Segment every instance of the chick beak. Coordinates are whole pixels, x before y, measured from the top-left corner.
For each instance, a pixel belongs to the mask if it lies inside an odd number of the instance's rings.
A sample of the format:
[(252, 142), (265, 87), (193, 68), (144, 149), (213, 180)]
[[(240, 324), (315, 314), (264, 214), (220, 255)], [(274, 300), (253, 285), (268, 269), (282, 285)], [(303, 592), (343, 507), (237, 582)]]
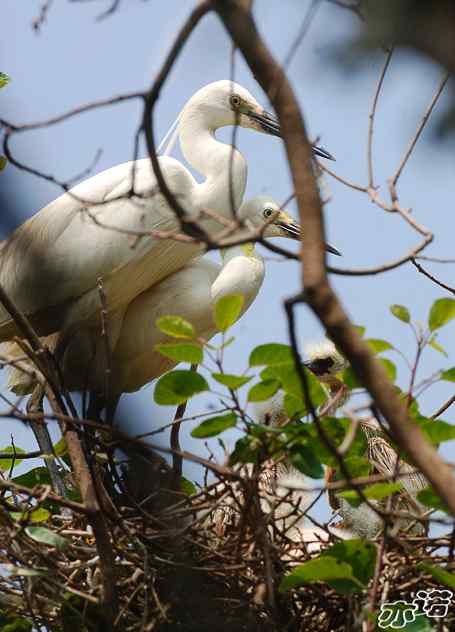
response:
[[(263, 132), (272, 135), (282, 137), (280, 126), (278, 120), (275, 115), (265, 110), (258, 112), (251, 109), (247, 112), (247, 116), (257, 122), (261, 128)], [(335, 158), (325, 149), (316, 145), (312, 145), (314, 154), (320, 157), (330, 160), (335, 160)]]
[[(277, 223), (284, 232), (286, 232), (289, 237), (293, 239), (300, 240), (301, 238), (301, 228), (299, 224), (291, 220), (282, 220), (278, 219)], [(329, 244), (325, 244), (325, 250), (330, 253), (338, 256), (342, 256), (341, 252), (331, 245)]]

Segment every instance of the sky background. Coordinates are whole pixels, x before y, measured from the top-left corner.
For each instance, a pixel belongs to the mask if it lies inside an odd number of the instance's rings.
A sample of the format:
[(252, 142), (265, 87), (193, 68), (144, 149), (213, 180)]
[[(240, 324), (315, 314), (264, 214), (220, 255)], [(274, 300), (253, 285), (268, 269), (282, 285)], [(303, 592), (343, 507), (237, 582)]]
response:
[[(55, 2), (38, 36), (30, 26), (41, 5), (36, 1), (2, 0), (2, 39), (0, 43), (1, 70), (13, 79), (0, 94), (0, 116), (16, 124), (42, 120), (88, 102), (146, 88), (154, 80), (175, 33), (195, 3), (188, 0), (149, 2), (129, 0), (112, 16), (100, 22), (95, 20), (110, 2)], [(351, 64), (352, 56), (343, 46), (358, 33), (359, 24), (355, 16), (323, 2), (288, 70), (312, 137), (320, 136), (322, 145), (335, 155), (338, 162), (329, 164), (341, 175), (364, 185), (367, 180), (366, 143), (370, 104), (383, 61), (382, 54), (361, 52), (361, 64)], [(16, 136), (12, 148), (19, 159), (64, 181), (87, 169), (99, 149), (103, 151), (95, 172), (131, 159), (140, 112), (138, 103), (133, 102), (93, 111), (53, 127)], [(387, 339), (411, 359), (416, 351), (411, 329), (391, 316), (388, 305), (399, 303), (408, 306), (414, 319), (425, 322), (432, 301), (448, 294), (417, 273), (411, 264), (379, 276), (330, 278), (353, 321), (366, 327), (368, 337)], [(343, 252), (343, 259), (331, 257), (331, 263), (345, 268), (373, 266), (398, 258), (418, 242), (420, 237), (395, 215), (383, 212), (363, 195), (327, 179), (332, 201), (324, 208), (328, 240)], [(447, 95), (443, 95), (400, 181), (399, 193), (403, 206), (412, 207), (415, 218), (436, 233), (435, 241), (425, 254), (453, 258), (453, 236), (455, 232), (453, 141), (437, 139), (437, 122), (447, 107)], [(386, 179), (393, 173), (443, 74), (439, 67), (406, 51), (396, 52), (379, 102), (374, 147), (376, 179), (386, 197)], [(163, 90), (156, 110), (155, 135), (161, 139), (189, 97), (199, 88), (212, 81), (230, 78), (230, 42), (217, 16), (208, 15), (192, 35)], [(255, 303), (232, 331), (238, 341), (228, 349), (226, 369), (237, 373), (245, 370), (251, 348), (265, 342), (288, 342), (282, 300), (299, 290), (299, 266), (293, 262), (268, 261), (265, 282)], [(290, 177), (281, 140), (240, 128), (237, 143), (249, 163), (246, 198), (261, 194), (283, 201), (291, 191)], [(0, 229), (2, 238), (61, 193), (58, 188), (10, 166), (0, 175)], [(288, 0), (278, 3), (256, 0), (255, 13), (260, 29), (276, 58), (283, 61), (301, 26), (308, 1)], [(133, 420), (134, 432), (146, 432), (168, 421), (174, 409), (157, 408), (153, 402), (153, 384), (123, 398), (118, 417)], [(431, 349), (425, 353), (418, 380), (453, 365), (453, 323), (442, 330), (439, 341), (449, 352), (449, 360)], [(308, 309), (299, 307), (298, 333), (302, 344), (323, 337), (322, 330)], [(0, 440), (4, 447), (13, 432), (16, 445), (30, 450), (34, 444), (31, 433), (19, 424), (4, 420)], [(235, 80), (248, 89), (265, 107), (270, 105), (240, 56), (236, 55)], [(434, 386), (420, 399), (423, 413), (430, 414), (453, 393), (449, 383)], [(207, 457), (203, 442), (188, 437), (194, 423), (189, 422), (182, 431), (181, 442), (185, 448)], [(219, 404), (213, 395), (197, 396), (188, 407), (191, 414)], [(454, 265), (427, 265), (428, 269), (452, 286)], [(398, 384), (406, 389), (410, 373), (395, 352), (387, 355), (398, 365)], [(200, 479), (200, 469), (185, 464), (186, 477)], [(231, 132), (224, 129), (218, 136), (227, 141)], [(445, 446), (445, 455), (450, 456), (452, 446)], [(452, 422), (453, 410), (443, 416)], [(231, 446), (236, 437), (227, 435)]]

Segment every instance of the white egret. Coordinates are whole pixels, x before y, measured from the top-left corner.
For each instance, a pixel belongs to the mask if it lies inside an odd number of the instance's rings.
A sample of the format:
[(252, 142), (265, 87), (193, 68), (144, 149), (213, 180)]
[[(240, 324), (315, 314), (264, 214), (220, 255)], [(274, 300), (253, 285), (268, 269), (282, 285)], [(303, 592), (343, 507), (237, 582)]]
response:
[[(122, 320), (118, 319), (116, 311), (109, 315), (119, 329), (113, 339), (109, 338), (111, 357), (106, 356), (105, 340), (100, 336), (100, 322), (91, 322), (89, 326), (78, 328), (69, 339), (64, 340), (64, 349), (60, 348), (61, 336), (65, 336), (65, 331), (45, 341), (56, 350), (65, 385), (70, 390), (88, 390), (102, 399), (106, 381), (106, 370), (110, 364), (109, 402), (103, 402), (114, 407), (122, 393), (135, 391), (172, 368), (177, 363), (153, 350), (155, 345), (170, 339), (156, 327), (156, 321), (160, 316), (169, 315), (181, 316), (193, 324), (198, 336), (208, 340), (218, 331), (213, 319), (213, 306), (223, 296), (231, 294), (241, 294), (244, 298), (242, 314), (246, 311), (255, 298), (262, 284), (265, 270), (264, 260), (252, 243), (227, 248), (222, 254), (223, 264), (219, 265), (207, 258), (197, 258), (139, 295), (122, 312)], [(242, 204), (237, 216), (248, 225), (240, 234), (247, 235), (253, 229), (264, 227), (263, 237), (283, 237), (299, 239), (300, 231), (299, 225), (270, 198), (258, 197)], [(33, 389), (34, 385), (27, 373), (13, 368), (9, 382), (9, 387), (17, 393), (25, 394)], [(6, 353), (10, 355), (23, 354), (14, 344), (7, 346)]]
[[(64, 330), (70, 336), (72, 328), (89, 320), (98, 319), (100, 308), (97, 280), (102, 276), (109, 312), (116, 311), (116, 319), (110, 318), (110, 338), (114, 345), (126, 308), (134, 298), (183, 266), (203, 251), (203, 245), (186, 243), (149, 236), (140, 239), (133, 248), (130, 236), (123, 231), (179, 231), (179, 226), (174, 214), (159, 192), (150, 161), (147, 157), (134, 163), (134, 190), (131, 195), (133, 163), (129, 162), (111, 168), (83, 182), (55, 200), (18, 228), (0, 249), (0, 284), (22, 312), (28, 315), (37, 332), (42, 336)], [(179, 161), (164, 155), (159, 160), (166, 183), (190, 218), (195, 218), (201, 210), (208, 209), (224, 217), (231, 217), (231, 199), (236, 210), (241, 205), (247, 177), (247, 164), (240, 151), (215, 139), (215, 130), (238, 123), (242, 127), (278, 136), (280, 132), (276, 119), (262, 108), (249, 92), (237, 84), (224, 80), (207, 85), (192, 96), (180, 114), (177, 130), (183, 155), (189, 164), (205, 178), (200, 184)], [(5, 341), (20, 333), (8, 313), (0, 306), (0, 341)], [(199, 223), (208, 233), (219, 229), (219, 224), (210, 216)], [(315, 146), (314, 152), (329, 158), (330, 154)]]
[[(371, 417), (360, 420), (359, 425), (367, 440), (367, 451), (366, 456), (371, 465), (372, 473), (381, 474), (391, 477), (397, 476), (403, 488), (396, 495), (396, 501), (393, 505), (394, 509), (405, 510), (419, 516), (424, 512), (424, 508), (416, 499), (418, 492), (429, 485), (425, 477), (400, 458), (385, 438), (377, 421)], [(338, 374), (348, 367), (348, 362), (338, 351), (332, 341), (325, 340), (319, 343), (305, 345), (305, 352), (309, 360), (305, 365), (312, 371), (327, 389), (331, 398), (325, 408), (325, 414), (334, 415), (337, 409), (347, 402), (350, 396), (350, 391), (339, 378)], [(359, 537), (372, 538), (378, 534), (383, 527), (383, 519), (364, 502), (357, 507), (353, 507), (344, 499), (329, 493), (329, 501), (333, 509), (338, 511), (343, 520), (343, 526), (354, 531)], [(404, 517), (393, 521), (395, 529), (405, 529), (416, 521)], [(421, 534), (425, 531), (420, 522), (416, 522), (410, 530), (415, 534)], [(326, 472), (327, 481), (331, 481), (337, 472), (329, 467)], [(382, 502), (372, 501), (372, 505), (384, 510), (386, 505)]]

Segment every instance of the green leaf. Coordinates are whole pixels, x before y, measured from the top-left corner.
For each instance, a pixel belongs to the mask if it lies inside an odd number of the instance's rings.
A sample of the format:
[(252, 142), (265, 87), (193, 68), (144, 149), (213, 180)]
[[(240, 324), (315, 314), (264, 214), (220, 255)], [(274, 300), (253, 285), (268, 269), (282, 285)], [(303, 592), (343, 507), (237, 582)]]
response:
[(256, 447), (257, 440), (253, 437), (247, 435), (241, 438), (237, 441), (234, 449), (229, 458), (229, 465), (232, 466), (238, 463), (256, 463), (258, 458), (258, 447)]
[(321, 557), (332, 557), (342, 562), (346, 562), (351, 566), (354, 577), (366, 587), (368, 583), (374, 574), (377, 554), (377, 549), (375, 545), (362, 539), (357, 538), (355, 539), (339, 541), (321, 553)]
[(427, 487), (421, 491), (417, 495), (417, 499), (424, 505), (431, 508), (443, 511), (448, 512), (448, 508), (443, 501), (434, 491), (431, 487)]
[(436, 335), (434, 335), (429, 339), (428, 344), (429, 346), (443, 355), (447, 358), (448, 354), (444, 348), (436, 341)]
[(155, 389), (154, 398), (156, 403), (162, 405), (177, 405), (187, 401), (191, 397), (196, 394), (209, 390), (209, 386), (205, 378), (196, 372), (192, 371), (176, 370), (162, 376), (158, 381)]
[(68, 541), (63, 537), (44, 527), (38, 526), (30, 526), (25, 528), (25, 532), (29, 537), (38, 542), (52, 546), (60, 550), (62, 550), (68, 545)]
[(398, 482), (394, 483), (379, 483), (366, 487), (363, 491), (364, 495), (369, 499), (377, 500), (381, 500), (402, 489), (401, 483)]
[(346, 490), (336, 494), (337, 497), (341, 497), (347, 501), (349, 505), (355, 508), (359, 507), (362, 504), (363, 500), (355, 490)]
[(443, 442), (453, 440), (455, 439), (455, 426), (442, 420), (436, 420), (420, 417), (418, 423), (433, 445), (438, 445)]
[(235, 427), (237, 420), (236, 415), (232, 412), (225, 415), (213, 417), (204, 421), (198, 426), (191, 431), (191, 436), (195, 438), (206, 438), (215, 436), (230, 428)]
[(256, 384), (249, 390), (247, 398), (249, 402), (260, 402), (265, 401), (272, 397), (279, 390), (280, 386), (280, 382), (277, 380), (272, 378), (272, 379), (265, 380)]
[[(23, 461), (19, 458), (13, 458), (9, 459), (0, 459), (0, 470), (4, 472), (9, 472), (14, 463), (14, 467), (20, 464)], [(11, 446), (9, 446), (0, 449), (0, 452), (4, 452), (3, 453), (20, 455), (25, 453), (25, 450), (20, 448)]]
[(17, 476), (12, 479), (16, 484), (22, 485), (26, 487), (32, 488), (36, 485), (51, 485), (51, 482), (48, 470), (45, 466), (39, 466), (21, 475)]
[(280, 592), (284, 592), (291, 589), (306, 583), (313, 583), (319, 581), (329, 582), (338, 579), (348, 579), (359, 588), (363, 589), (363, 584), (354, 577), (352, 567), (347, 563), (327, 555), (327, 556), (317, 558), (304, 563), (298, 566), (290, 573), (283, 578), (279, 587)]
[(265, 366), (294, 365), (294, 359), (291, 346), (277, 343), (270, 343), (258, 346), (251, 352), (249, 362), (250, 366)]
[(442, 584), (447, 586), (450, 588), (455, 589), (455, 574), (454, 574), (443, 569), (438, 566), (432, 565), (425, 563), (419, 563), (418, 568), (430, 574), (438, 581)]
[[(334, 446), (339, 447), (351, 427), (352, 423), (350, 419), (344, 418), (326, 417), (319, 421), (326, 435)], [(318, 431), (314, 423), (307, 425), (313, 438), (312, 443), (313, 448), (321, 462), (332, 467), (338, 467), (338, 463), (333, 454), (320, 439)], [(363, 432), (357, 432), (355, 437), (345, 457), (363, 457), (367, 449), (367, 444), (365, 436)]]
[(11, 79), (6, 73), (0, 72), (0, 89), (6, 86), (11, 80)]
[(224, 332), (232, 326), (237, 320), (241, 314), (242, 309), (244, 302), (244, 296), (237, 294), (231, 294), (223, 297), (219, 300), (217, 302), (214, 309), (214, 318), (216, 326), (219, 331)]
[(349, 367), (344, 370), (342, 374), (342, 378), (344, 383), (349, 389), (362, 388), (362, 384), (360, 382), (357, 378), (352, 368), (353, 367)]
[(404, 306), (397, 304), (395, 304), (390, 306), (390, 310), (392, 314), (393, 315), (400, 320), (406, 323), (410, 323), (411, 318), (409, 310)]
[(4, 170), (7, 164), (7, 159), (4, 155), (0, 155), (0, 172)]
[(239, 388), (250, 381), (252, 378), (252, 376), (239, 376), (231, 374), (216, 373), (212, 373), (212, 377), (219, 383), (233, 390)]
[(388, 350), (392, 350), (395, 348), (389, 342), (381, 339), (369, 339), (365, 340), (374, 353), (378, 354)]
[(192, 324), (186, 320), (178, 316), (164, 316), (156, 319), (156, 325), (160, 331), (170, 336), (177, 338), (184, 338), (191, 339), (195, 337), (196, 333)]
[[(357, 454), (352, 455), (344, 458), (345, 465), (348, 470), (350, 475), (354, 478), (356, 477), (369, 476), (371, 469), (371, 464), (365, 456), (361, 456)], [(355, 451), (356, 447), (360, 452), (363, 452), (363, 446), (359, 448), (354, 444), (348, 452), (348, 454)], [(360, 447), (360, 441), (359, 444)]]
[(428, 321), (430, 332), (438, 329), (447, 323), (455, 317), (455, 300), (450, 298), (443, 298), (435, 301), (430, 310)]
[(65, 440), (62, 436), (59, 441), (53, 446), (55, 454), (60, 457), (66, 456), (67, 452), (67, 445)]
[(302, 399), (288, 393), (286, 393), (283, 401), (284, 409), (288, 418), (291, 419), (296, 417), (298, 418), (302, 417), (306, 413), (304, 403), (303, 405)]
[(191, 364), (200, 364), (203, 359), (203, 352), (201, 347), (196, 343), (191, 343), (187, 342), (185, 343), (168, 343), (155, 345), (155, 350), (164, 356), (169, 358), (178, 362), (187, 362)]
[(290, 456), (290, 461), (293, 466), (301, 472), (310, 477), (310, 478), (319, 479), (324, 477), (324, 470), (319, 460), (316, 456), (314, 452), (310, 447), (301, 444), (297, 449), (293, 450)]
[(51, 516), (51, 512), (46, 509), (42, 507), (41, 507), (29, 512), (10, 512), (10, 516), (16, 521), (45, 522)]
[(446, 381), (455, 382), (455, 367), (452, 367), (452, 368), (445, 371), (441, 374), (441, 379)]
[(364, 333), (365, 333), (366, 329), (364, 326), (354, 325), (353, 327), (357, 332), (360, 337), (363, 337)]
[(186, 495), (191, 496), (197, 493), (197, 491), (196, 487), (193, 482), (190, 481), (184, 477), (181, 477), (180, 482), (180, 491), (181, 491), (186, 494)]
[(390, 380), (390, 381), (394, 382), (396, 378), (397, 374), (397, 370), (395, 364), (388, 359), (386, 358), (379, 358), (379, 360), (383, 365)]
[[(260, 373), (262, 380), (276, 379), (280, 382), (282, 387), (285, 392), (293, 396), (301, 401), (301, 406), (302, 410), (306, 408), (304, 404), (304, 393), (302, 383), (298, 372), (294, 365), (286, 364), (275, 366), (269, 366)], [(327, 393), (321, 385), (318, 379), (307, 369), (303, 368), (304, 374), (308, 388), (310, 400), (315, 408), (323, 404), (327, 399)]]

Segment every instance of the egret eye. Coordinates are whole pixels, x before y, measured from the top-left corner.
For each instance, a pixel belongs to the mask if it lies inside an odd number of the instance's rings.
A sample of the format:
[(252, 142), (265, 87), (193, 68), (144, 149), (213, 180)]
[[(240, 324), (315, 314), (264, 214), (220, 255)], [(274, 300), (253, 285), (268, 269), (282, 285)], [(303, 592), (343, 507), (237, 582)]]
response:
[(241, 102), (241, 100), (239, 96), (235, 94), (232, 94), (230, 98), (230, 103), (232, 107), (237, 108), (240, 106)]
[(269, 207), (265, 209), (264, 208), (263, 215), (265, 218), (269, 218), (275, 211), (271, 208)]

